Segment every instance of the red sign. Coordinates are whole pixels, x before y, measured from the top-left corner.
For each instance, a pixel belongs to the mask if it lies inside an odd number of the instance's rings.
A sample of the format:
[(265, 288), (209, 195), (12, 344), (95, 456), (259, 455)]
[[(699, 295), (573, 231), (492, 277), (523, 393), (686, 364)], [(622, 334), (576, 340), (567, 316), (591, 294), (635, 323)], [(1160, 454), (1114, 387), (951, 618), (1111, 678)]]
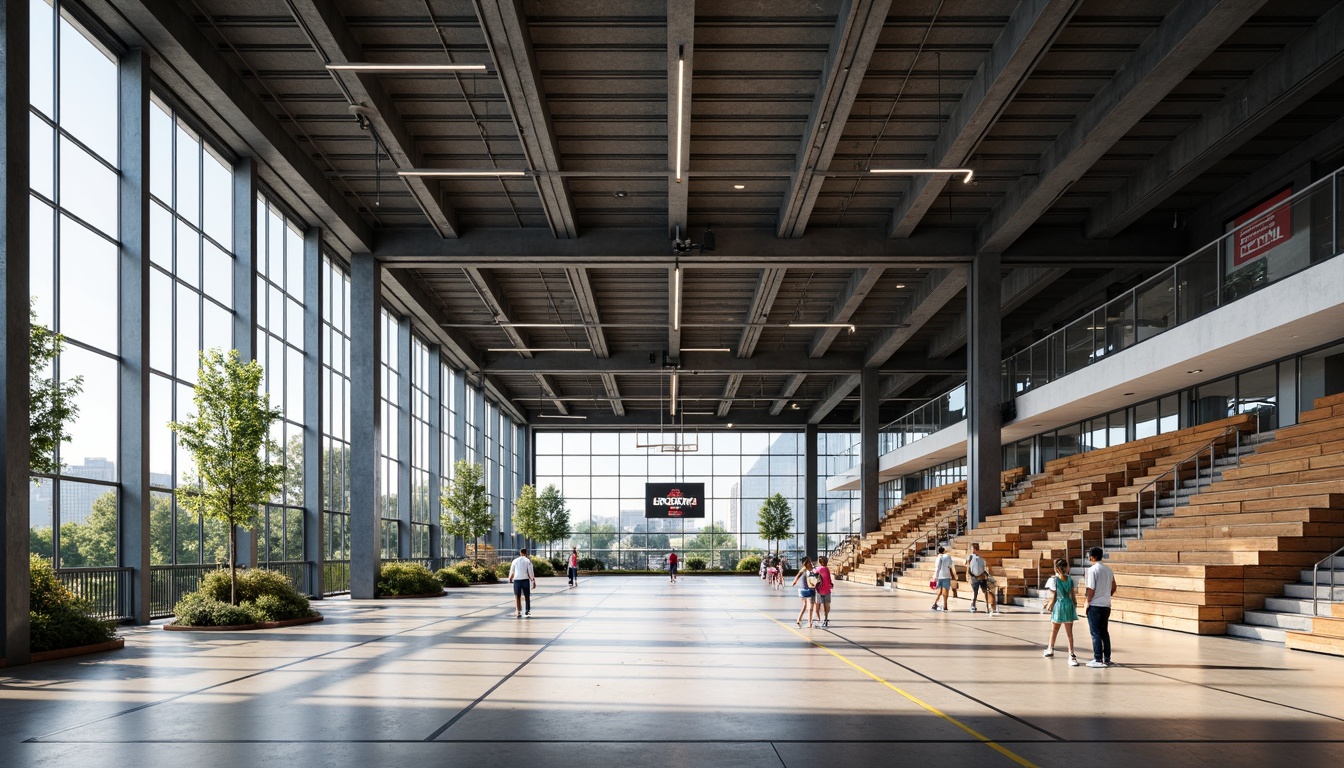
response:
[(1291, 186), (1234, 220), (1232, 225), (1235, 229), (1233, 241), (1232, 267), (1239, 267), (1263, 255), (1273, 248), (1289, 239), (1292, 234), (1291, 205), (1282, 205), (1270, 213), (1271, 208), (1287, 200), (1292, 194)]

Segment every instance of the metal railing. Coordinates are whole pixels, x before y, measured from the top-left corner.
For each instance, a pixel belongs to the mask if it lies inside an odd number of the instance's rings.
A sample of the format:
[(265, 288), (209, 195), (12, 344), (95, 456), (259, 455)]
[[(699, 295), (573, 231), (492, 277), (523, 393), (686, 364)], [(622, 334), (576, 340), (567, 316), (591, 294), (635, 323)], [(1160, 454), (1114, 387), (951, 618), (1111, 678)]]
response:
[[(173, 608), (186, 594), (198, 590), (204, 577), (211, 572), (228, 569), (227, 563), (155, 565), (150, 568), (150, 619), (173, 617)], [(307, 561), (275, 561), (261, 564), (259, 568), (283, 573), (301, 594), (311, 594), (308, 588), (308, 575), (311, 563)], [(125, 594), (129, 595), (129, 575)], [(239, 566), (240, 573), (248, 569), (244, 566)]]
[[(1313, 567), (1313, 575), (1312, 616), (1319, 616), (1319, 571), (1321, 566), (1327, 562), (1344, 554), (1344, 547), (1343, 546), (1316, 563)], [(1334, 602), (1335, 570), (1333, 563), (1329, 570), (1330, 580), (1329, 586), (1330, 594), (1330, 602)]]
[[(1218, 459), (1218, 447), (1230, 433), (1235, 435), (1234, 451), (1239, 452), (1241, 443), (1241, 428), (1235, 425), (1227, 428), (1187, 457), (1177, 462), (1169, 469), (1149, 482), (1135, 493), (1137, 530), (1134, 538), (1143, 538), (1143, 495), (1148, 492), (1152, 500), (1153, 521), (1155, 525), (1159, 517), (1159, 503), (1162, 493), (1157, 486), (1165, 477), (1172, 476), (1171, 492), (1173, 496), (1173, 503), (1178, 500), (1181, 489), (1181, 468), (1192, 461), (1194, 462), (1193, 476), (1196, 493), (1199, 487), (1200, 458), (1206, 450), (1209, 455), (1207, 467), (1210, 471), (1210, 483), (1213, 483), (1212, 472)], [(1120, 525), (1117, 516), (1117, 536), (1119, 549), (1124, 547), (1124, 527)], [(1105, 547), (1104, 537), (1101, 544)]]
[(323, 575), (323, 589), (324, 595), (344, 594), (350, 592), (350, 560), (326, 560), (322, 561)]
[(925, 530), (923, 524), (916, 530), (917, 537), (904, 547), (901, 552), (892, 555), (885, 570), (885, 580), (889, 582), (898, 569), (902, 572), (925, 550), (947, 537), (960, 535), (965, 532), (965, 520), (966, 506), (962, 505), (956, 508), (950, 513), (934, 521), (929, 529)]
[(135, 569), (128, 567), (90, 567), (62, 569), (55, 571), (57, 578), (77, 596), (87, 601), (91, 607), (91, 615), (102, 621), (119, 621), (130, 617), (131, 580)]
[(841, 558), (852, 555), (857, 549), (857, 544), (862, 535), (854, 533), (847, 536), (840, 542), (829, 550), (827, 554), (828, 560), (834, 564)]

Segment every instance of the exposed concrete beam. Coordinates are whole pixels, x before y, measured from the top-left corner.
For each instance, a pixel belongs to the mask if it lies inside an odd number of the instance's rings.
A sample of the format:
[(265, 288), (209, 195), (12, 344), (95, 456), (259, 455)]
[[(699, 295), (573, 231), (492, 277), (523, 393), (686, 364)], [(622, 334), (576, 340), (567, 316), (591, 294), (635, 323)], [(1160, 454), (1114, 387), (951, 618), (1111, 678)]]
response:
[(813, 171), (829, 169), (887, 17), (892, 0), (843, 0), (823, 71), (820, 87), (815, 97), (794, 165), (794, 172), (780, 210), (777, 235), (782, 238), (798, 237), (803, 234), (825, 180)]
[(689, 179), (684, 177), (680, 180), (675, 178), (678, 147), (678, 79), (679, 57), (684, 69), (684, 82), (680, 95), (682, 101), (683, 121), (680, 145), (683, 171), (689, 168), (693, 84), (695, 0), (668, 0), (666, 13), (667, 25), (667, 113), (668, 117), (667, 128), (667, 168), (672, 172), (668, 177), (668, 227), (664, 237), (664, 254), (668, 242), (679, 226), (682, 235), (688, 237), (688, 197)]
[[(779, 268), (762, 270), (758, 278), (758, 282), (747, 316), (747, 325), (743, 328), (737, 345), (736, 354), (738, 358), (748, 358), (752, 356), (761, 333), (762, 326), (767, 320), (787, 270)], [(723, 392), (724, 401), (717, 406), (717, 414), (720, 418), (726, 417), (732, 405), (731, 398), (735, 396), (742, 377), (738, 375), (731, 375), (726, 383)]]
[(287, 131), (177, 2), (170, 0), (141, 0), (129, 3), (95, 0), (84, 4), (126, 45), (142, 47), (151, 52), (151, 66), (155, 75), (209, 128), (241, 155), (251, 155), (261, 162), (262, 177), (295, 210), (312, 214), (311, 224), (322, 224), (345, 252), (370, 251), (374, 243), (373, 231), (312, 158)]
[(716, 408), (716, 414), (719, 418), (723, 418), (727, 416), (732, 406), (734, 398), (740, 385), (742, 378), (742, 374), (730, 374), (724, 387), (722, 397)]
[[(528, 167), (536, 171), (561, 172), (558, 147), (521, 0), (474, 0), (474, 5), (523, 149)], [(534, 179), (553, 237), (572, 238), (578, 236), (574, 208), (564, 177), (540, 173)]]
[[(498, 285), (492, 274), (478, 268), (464, 268), (464, 273), (480, 297), (513, 345), (519, 349), (517, 354), (526, 359), (533, 358), (533, 353), (527, 350), (529, 342), (517, 329), (508, 325), (512, 317), (511, 309), (502, 289)], [(558, 396), (560, 392), (551, 379), (544, 374), (538, 373), (534, 376), (542, 391), (551, 397), (560, 414), (569, 415), (568, 406)]]
[[(869, 268), (855, 271), (851, 276), (843, 292), (838, 298), (824, 322), (829, 323), (840, 323), (847, 322), (862, 304), (885, 270), (881, 268)], [(815, 358), (822, 357), (841, 331), (841, 328), (824, 328), (816, 331), (809, 346), (809, 355)]]
[[(581, 424), (583, 429), (644, 429), (655, 431), (667, 428), (667, 409), (628, 409), (627, 417), (618, 417), (608, 412), (590, 413)], [(777, 430), (786, 427), (793, 427), (801, 430), (805, 423), (801, 411), (789, 411), (776, 417), (771, 417), (764, 411), (744, 410), (734, 415), (732, 422), (736, 430), (747, 428), (759, 428)], [(715, 430), (727, 430), (727, 424), (713, 415), (684, 416), (685, 426), (698, 432), (702, 447), (709, 441), (708, 433)], [(571, 430), (575, 428), (573, 422), (550, 423), (543, 420), (531, 425), (535, 431), (550, 430), (554, 431)], [(684, 417), (678, 415), (679, 428)], [(688, 431), (686, 440), (693, 439)]]
[[(422, 156), (416, 146), (416, 141), (375, 74), (340, 71), (331, 74), (351, 103), (367, 110), (364, 114), (396, 167), (402, 169), (423, 167)], [(289, 9), (324, 64), (367, 61), (362, 48), (332, 0), (289, 0)], [(439, 182), (418, 177), (400, 177), (403, 183), (440, 237), (457, 237), (456, 213), (443, 201)]]
[(1024, 177), (1010, 189), (983, 224), (977, 238), (977, 251), (1001, 253), (1046, 212), (1052, 204), (1124, 135), (1263, 5), (1266, 0), (1185, 0), (1172, 11), (1041, 156), (1036, 175)]
[[(964, 167), (977, 147), (1037, 65), (1080, 4), (1082, 0), (1021, 0), (1014, 9), (1007, 24), (970, 82), (961, 100), (948, 117), (922, 167)], [(896, 205), (891, 219), (890, 237), (910, 237), (951, 177), (942, 175), (931, 176), (913, 177), (909, 190)]]
[(846, 375), (836, 378), (823, 394), (821, 398), (809, 411), (807, 417), (807, 423), (818, 424), (837, 406), (847, 398), (854, 389), (858, 387), (861, 380), (861, 374), (856, 373)]
[[(667, 269), (668, 301), (668, 341), (667, 356), (674, 364), (680, 360), (681, 331), (678, 324), (674, 322), (674, 317), (680, 317), (682, 297), (678, 291), (676, 269)], [(681, 274), (684, 289), (685, 270)]]
[(1172, 140), (1090, 214), (1086, 230), (1089, 238), (1111, 237), (1153, 209), (1183, 187), (1336, 80), (1344, 75), (1344, 6), (1337, 5), (1266, 63), (1226, 93), (1223, 99)]
[(494, 377), (483, 372), (480, 353), (469, 340), (453, 329), (444, 327), (450, 320), (442, 310), (440, 303), (424, 291), (421, 282), (403, 269), (384, 269), (382, 285), (384, 298), (412, 317), (416, 328), (423, 333), (430, 342), (440, 344), (442, 354), (458, 369), (479, 376), (487, 393), (518, 422), (526, 424), (527, 416), (512, 403), (508, 389)]
[[(682, 352), (679, 371), (684, 374), (705, 374), (784, 375), (803, 374), (840, 375), (861, 371), (864, 356), (833, 354), (821, 359), (815, 359), (799, 352), (769, 351), (747, 359), (709, 352)], [(600, 359), (583, 354), (539, 352), (526, 359), (514, 353), (491, 354), (482, 369), (488, 374), (576, 374), (597, 375), (603, 373), (642, 375), (657, 375), (664, 371), (659, 361), (650, 362), (648, 350), (615, 351), (610, 358)], [(893, 356), (880, 367), (886, 373), (917, 371), (932, 373), (951, 373), (964, 372), (964, 362), (959, 359), (932, 360), (921, 354)], [(759, 399), (772, 400), (774, 395), (766, 395)]]
[[(608, 344), (603, 331), (595, 294), (587, 270), (582, 268), (571, 268), (566, 270), (566, 275), (577, 305), (580, 317), (584, 324), (589, 344), (597, 358), (606, 358), (610, 356)], [(617, 416), (624, 415), (624, 407), (620, 400), (620, 393), (614, 374), (602, 374), (602, 382), (608, 396), (612, 398), (611, 407)]]
[(773, 417), (779, 415), (797, 391), (806, 378), (806, 374), (793, 374), (788, 379), (782, 388), (778, 397), (771, 405), (770, 413)]
[[(1002, 280), (1001, 297), (1001, 315), (1005, 316), (1018, 308), (1065, 274), (1069, 270), (1053, 268), (1022, 268), (1011, 272)], [(964, 347), (967, 340), (968, 315), (964, 311), (930, 341), (929, 356), (936, 358), (945, 357)]]

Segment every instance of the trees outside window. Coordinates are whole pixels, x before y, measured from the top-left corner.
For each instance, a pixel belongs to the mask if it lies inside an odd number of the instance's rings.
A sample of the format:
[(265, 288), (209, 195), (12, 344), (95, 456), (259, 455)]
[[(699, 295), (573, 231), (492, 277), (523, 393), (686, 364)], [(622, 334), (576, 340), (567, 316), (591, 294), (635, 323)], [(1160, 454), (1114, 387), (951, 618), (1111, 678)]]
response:
[(569, 535), (570, 525), (570, 512), (564, 497), (557, 487), (553, 484), (548, 484), (539, 497), (539, 510), (543, 523), (544, 534), (538, 538), (539, 543), (545, 544), (548, 548), (556, 542), (565, 540)]
[(490, 511), (490, 500), (482, 480), (483, 466), (463, 459), (455, 462), (452, 480), (446, 493), (441, 496), (442, 509), (441, 522), (443, 531), (473, 542), (473, 559), (479, 559), (479, 538), (488, 534), (492, 529), (494, 518)]
[(758, 513), (758, 531), (763, 541), (775, 543), (775, 555), (779, 553), (779, 542), (790, 537), (794, 526), (794, 520), (792, 511), (788, 502), (781, 493), (776, 492), (765, 500)]

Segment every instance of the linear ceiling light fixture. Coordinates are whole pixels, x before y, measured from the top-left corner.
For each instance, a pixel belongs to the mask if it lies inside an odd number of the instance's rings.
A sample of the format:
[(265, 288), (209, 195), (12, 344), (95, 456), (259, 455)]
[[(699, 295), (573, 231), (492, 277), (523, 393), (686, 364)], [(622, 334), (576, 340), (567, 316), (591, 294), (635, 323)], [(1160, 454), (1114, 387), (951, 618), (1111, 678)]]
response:
[(409, 169), (398, 171), (398, 175), (404, 177), (464, 177), (468, 178), (473, 177), (489, 178), (506, 177), (521, 177), (526, 176), (527, 172), (522, 170), (460, 169)]
[(486, 65), (482, 64), (409, 64), (387, 63), (347, 62), (327, 64), (325, 68), (330, 71), (407, 73), (424, 72), (469, 72), (473, 71), (482, 72), (486, 71)]
[(681, 318), (682, 292), (682, 272), (678, 263), (674, 266), (673, 281), (673, 293), (672, 322), (674, 331), (680, 331)]
[(529, 347), (525, 348), (513, 347), (502, 347), (500, 348), (489, 348), (485, 351), (492, 353), (507, 353), (511, 352), (524, 353), (591, 353), (591, 348), (555, 347)]
[(792, 328), (835, 328), (846, 329), (851, 333), (856, 332), (856, 326), (849, 323), (806, 323), (798, 322), (796, 323), (789, 323), (787, 327)]
[(586, 420), (588, 416), (584, 415), (554, 414), (545, 413), (536, 414), (540, 418), (579, 420)]
[(684, 128), (684, 45), (678, 45), (678, 54), (677, 97), (677, 140), (675, 174), (676, 183), (682, 183), (682, 172), (683, 156), (682, 152)]
[(677, 405), (679, 385), (679, 375), (674, 372), (671, 377), (670, 394), (670, 415), (674, 417), (677, 415)]
[(684, 347), (679, 351), (684, 352), (719, 353), (731, 353), (732, 349), (728, 347), (704, 347), (700, 348)]
[(964, 168), (946, 169), (920, 169), (898, 168), (880, 168), (876, 169), (870, 169), (869, 173), (874, 174), (903, 175), (940, 174), (964, 174), (963, 183), (968, 183), (972, 180), (974, 173), (973, 169)]

